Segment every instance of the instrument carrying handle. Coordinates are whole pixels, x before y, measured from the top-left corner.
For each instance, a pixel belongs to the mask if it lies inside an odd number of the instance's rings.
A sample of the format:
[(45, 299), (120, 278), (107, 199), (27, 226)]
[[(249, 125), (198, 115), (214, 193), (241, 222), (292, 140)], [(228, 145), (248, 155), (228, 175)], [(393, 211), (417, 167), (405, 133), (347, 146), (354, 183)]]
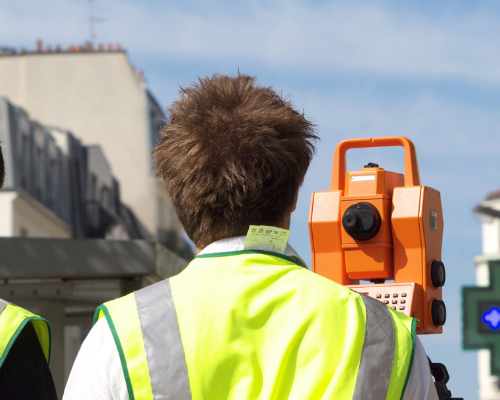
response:
[(420, 182), (418, 163), (414, 144), (407, 137), (380, 137), (376, 138), (356, 139), (351, 139), (343, 141), (335, 148), (331, 185), (330, 190), (333, 191), (345, 190), (346, 162), (346, 152), (350, 149), (361, 148), (384, 147), (400, 146), (404, 148), (404, 160), (405, 164), (404, 177), (404, 187), (419, 186)]

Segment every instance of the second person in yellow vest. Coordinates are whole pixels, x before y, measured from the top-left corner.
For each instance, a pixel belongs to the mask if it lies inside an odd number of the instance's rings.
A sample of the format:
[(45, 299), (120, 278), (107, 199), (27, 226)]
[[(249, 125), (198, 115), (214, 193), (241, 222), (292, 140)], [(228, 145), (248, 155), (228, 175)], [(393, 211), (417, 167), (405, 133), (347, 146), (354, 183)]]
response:
[[(57, 400), (57, 395), (49, 367), (51, 344), (50, 324), (42, 318), (5, 300), (0, 299), (0, 399), (19, 400)], [(5, 165), (2, 150), (0, 145), (0, 190), (3, 186), (5, 177)]]

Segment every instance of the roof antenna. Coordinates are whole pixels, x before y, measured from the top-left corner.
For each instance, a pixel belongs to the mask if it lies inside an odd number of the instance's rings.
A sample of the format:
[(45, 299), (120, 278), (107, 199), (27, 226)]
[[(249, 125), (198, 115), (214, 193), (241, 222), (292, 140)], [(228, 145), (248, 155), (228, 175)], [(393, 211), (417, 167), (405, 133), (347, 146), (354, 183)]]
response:
[(89, 5), (89, 30), (90, 38), (89, 42), (93, 45), (95, 44), (95, 39), (96, 41), (97, 37), (95, 26), (96, 23), (100, 23), (105, 22), (105, 19), (96, 17), (95, 14), (94, 6), (95, 0), (87, 0), (87, 1)]

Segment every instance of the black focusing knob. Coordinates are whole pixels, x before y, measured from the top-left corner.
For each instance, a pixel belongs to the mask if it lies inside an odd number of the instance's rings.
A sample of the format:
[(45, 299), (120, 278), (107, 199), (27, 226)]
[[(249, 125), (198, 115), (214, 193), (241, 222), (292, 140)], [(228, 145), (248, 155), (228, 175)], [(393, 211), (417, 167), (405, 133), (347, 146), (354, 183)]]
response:
[(436, 288), (444, 286), (446, 278), (446, 274), (444, 264), (440, 261), (438, 261), (434, 260), (431, 265), (431, 277), (432, 285)]
[(346, 212), (343, 217), (342, 222), (345, 229), (350, 230), (356, 230), (362, 222), (360, 217), (356, 214), (351, 212)]
[(446, 309), (445, 304), (444, 302), (440, 300), (434, 299), (432, 302), (431, 310), (432, 318), (433, 323), (436, 327), (444, 325), (446, 321)]
[(381, 225), (381, 219), (380, 214), (376, 207), (369, 203), (365, 202), (360, 202), (352, 205), (346, 210), (342, 218), (342, 224), (347, 234), (356, 240), (364, 241), (373, 238), (378, 232)]

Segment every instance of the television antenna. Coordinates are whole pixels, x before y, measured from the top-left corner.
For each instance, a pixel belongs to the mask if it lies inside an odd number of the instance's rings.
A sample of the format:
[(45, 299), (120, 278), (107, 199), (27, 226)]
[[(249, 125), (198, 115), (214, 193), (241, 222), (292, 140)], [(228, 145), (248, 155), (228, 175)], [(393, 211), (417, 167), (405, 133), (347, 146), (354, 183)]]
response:
[(96, 24), (105, 22), (105, 19), (96, 17), (95, 14), (95, 10), (94, 3), (95, 5), (95, 0), (85, 0), (88, 2), (89, 6), (89, 32), (90, 38), (89, 42), (93, 44), (94, 45), (97, 38), (96, 29)]

